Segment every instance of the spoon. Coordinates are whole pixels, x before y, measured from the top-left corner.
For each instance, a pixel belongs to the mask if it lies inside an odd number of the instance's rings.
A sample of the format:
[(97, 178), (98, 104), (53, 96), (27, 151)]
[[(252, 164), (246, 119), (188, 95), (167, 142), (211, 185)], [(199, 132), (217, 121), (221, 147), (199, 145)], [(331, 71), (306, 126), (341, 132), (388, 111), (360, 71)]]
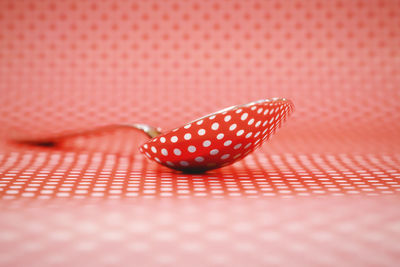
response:
[(120, 128), (129, 128), (138, 130), (144, 133), (151, 139), (140, 146), (139, 149), (147, 158), (167, 167), (186, 172), (201, 172), (229, 165), (243, 158), (262, 145), (263, 141), (268, 140), (289, 114), (293, 111), (294, 107), (291, 101), (283, 98), (273, 98), (252, 102), (247, 104), (230, 107), (207, 115), (165, 133), (161, 133), (160, 129), (143, 124), (121, 124), (111, 125), (80, 132), (35, 140), (19, 140), (20, 143), (44, 146), (53, 146), (70, 137), (86, 136), (97, 134), (102, 131)]

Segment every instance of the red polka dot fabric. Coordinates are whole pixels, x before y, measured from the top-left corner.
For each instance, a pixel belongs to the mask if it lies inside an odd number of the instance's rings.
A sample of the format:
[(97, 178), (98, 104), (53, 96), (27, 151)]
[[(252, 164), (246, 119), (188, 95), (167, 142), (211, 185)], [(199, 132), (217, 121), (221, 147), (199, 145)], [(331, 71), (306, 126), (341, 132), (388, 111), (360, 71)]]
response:
[[(400, 72), (400, 0), (342, 1), (261, 1), (217, 0), (76, 1), (24, 1), (0, 0), (0, 211), (0, 266), (136, 265), (143, 266), (269, 266), (397, 266), (400, 261), (400, 216), (398, 210), (400, 186)], [(149, 141), (142, 133), (124, 128), (107, 130), (100, 133), (69, 138), (49, 148), (17, 143), (11, 140), (43, 138), (115, 124), (142, 123), (161, 128), (163, 135)], [(297, 107), (282, 124), (289, 107), (253, 101), (287, 98)], [(179, 170), (193, 168), (210, 170), (204, 173), (186, 173)], [(226, 111), (214, 114), (218, 110), (248, 103), (255, 104)], [(281, 128), (270, 138), (280, 123)]]

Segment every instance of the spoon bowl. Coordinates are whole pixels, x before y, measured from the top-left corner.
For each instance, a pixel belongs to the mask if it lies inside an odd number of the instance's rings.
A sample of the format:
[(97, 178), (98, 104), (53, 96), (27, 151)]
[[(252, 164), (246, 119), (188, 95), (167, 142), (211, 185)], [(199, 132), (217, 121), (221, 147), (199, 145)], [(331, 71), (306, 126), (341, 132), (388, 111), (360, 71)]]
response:
[(294, 109), (294, 107), (291, 101), (283, 98), (272, 98), (253, 102), (243, 105), (233, 106), (202, 117), (180, 127), (159, 135), (151, 139), (139, 147), (139, 150), (149, 159), (170, 168), (186, 172), (201, 172), (229, 165), (245, 157), (253, 151), (261, 146), (263, 142), (269, 139), (270, 137), (287, 117)]

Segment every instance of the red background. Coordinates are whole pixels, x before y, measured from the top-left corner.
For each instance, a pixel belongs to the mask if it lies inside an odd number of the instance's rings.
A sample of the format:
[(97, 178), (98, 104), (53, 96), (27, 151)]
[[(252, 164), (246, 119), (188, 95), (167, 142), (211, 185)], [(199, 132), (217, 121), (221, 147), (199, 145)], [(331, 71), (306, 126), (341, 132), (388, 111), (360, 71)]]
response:
[[(240, 265), (291, 264), (310, 265), (398, 265), (400, 252), (400, 215), (396, 208), (400, 189), (400, 89), (400, 1), (392, 1), (78, 1), (10, 1), (0, 0), (0, 117), (2, 141), (0, 155), (0, 193), (2, 214), (0, 218), (0, 265), (77, 265), (80, 261), (90, 265), (125, 264), (138, 261), (142, 265), (168, 264), (173, 265)], [(228, 106), (271, 97), (287, 97), (295, 103), (296, 110), (281, 130), (259, 151), (231, 166), (200, 175), (188, 175), (173, 171), (146, 160), (136, 149), (144, 138), (135, 133), (115, 132), (80, 143), (72, 141), (60, 149), (42, 149), (10, 144), (7, 140), (16, 137), (37, 137), (115, 123), (141, 122), (170, 129), (201, 116)]]

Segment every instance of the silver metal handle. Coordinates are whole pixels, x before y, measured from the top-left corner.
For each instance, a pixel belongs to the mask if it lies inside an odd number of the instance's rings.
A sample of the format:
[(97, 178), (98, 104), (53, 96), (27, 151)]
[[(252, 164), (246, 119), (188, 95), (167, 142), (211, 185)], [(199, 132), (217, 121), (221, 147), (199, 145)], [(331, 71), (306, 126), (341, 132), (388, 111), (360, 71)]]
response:
[(118, 129), (123, 128), (138, 130), (146, 134), (149, 138), (153, 138), (161, 134), (161, 129), (157, 128), (144, 124), (136, 123), (138, 124), (115, 124), (99, 127), (92, 129), (79, 131), (71, 133), (56, 135), (56, 136), (40, 138), (36, 139), (28, 139), (14, 140), (15, 142), (23, 144), (35, 145), (40, 146), (54, 146), (64, 140), (68, 138), (79, 137), (83, 137), (87, 136), (100, 134), (102, 132), (114, 130)]

